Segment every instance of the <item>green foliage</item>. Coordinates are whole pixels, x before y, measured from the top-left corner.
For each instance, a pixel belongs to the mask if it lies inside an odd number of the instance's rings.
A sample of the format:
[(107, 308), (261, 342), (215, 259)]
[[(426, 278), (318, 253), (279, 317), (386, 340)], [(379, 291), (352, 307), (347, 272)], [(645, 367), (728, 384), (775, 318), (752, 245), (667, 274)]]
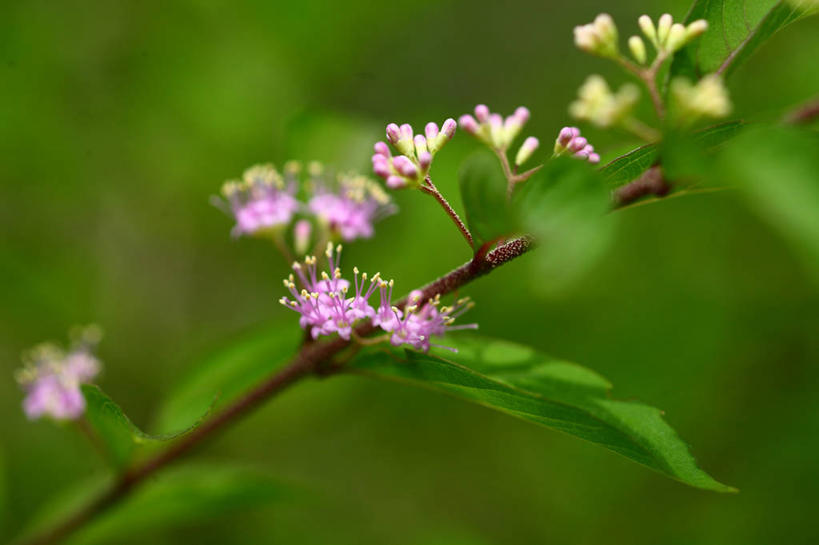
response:
[(458, 353), (445, 359), (436, 355), (382, 348), (365, 352), (350, 363), (354, 370), (379, 378), (408, 383), (444, 392), (501, 412), (591, 441), (670, 477), (695, 487), (722, 492), (735, 491), (730, 487), (721, 484), (697, 467), (685, 444), (664, 420), (660, 410), (635, 402), (618, 401), (609, 396), (610, 384), (603, 378), (588, 369), (544, 355), (527, 346), (485, 338), (460, 335), (443, 342), (458, 349)]
[(122, 409), (97, 386), (88, 384), (81, 387), (87, 406), (85, 417), (93, 434), (92, 439), (100, 442), (110, 463), (116, 468), (121, 469), (128, 465), (132, 460), (135, 452), (140, 444), (144, 445), (172, 440), (194, 429), (208, 415), (209, 411), (204, 411), (195, 422), (185, 429), (172, 433), (157, 435), (150, 435), (141, 430), (127, 417)]
[(546, 163), (543, 168), (522, 185), (514, 197), (514, 207), (523, 231), (532, 234), (544, 250), (536, 253), (542, 275), (540, 281), (545, 289), (557, 289), (576, 279), (594, 263), (608, 247), (613, 237), (613, 224), (617, 219), (607, 213), (611, 205), (610, 196), (602, 174), (586, 162), (566, 157), (560, 157)]
[(470, 156), (464, 163), (457, 174), (461, 196), (466, 213), (466, 220), (473, 236), (475, 249), (480, 248), (484, 243), (512, 233), (516, 230), (514, 218), (507, 201), (507, 182), (498, 160), (493, 154), (487, 151), (480, 151)]
[(295, 353), (303, 333), (293, 325), (289, 324), (285, 326), (265, 327), (229, 344), (205, 361), (193, 368), (190, 374), (168, 397), (159, 415), (157, 427), (162, 432), (188, 427), (198, 420), (211, 407), (221, 407), (252, 387), (264, 377), (273, 372)]
[[(282, 498), (285, 492), (281, 484), (262, 471), (243, 467), (197, 464), (168, 469), (147, 482), (122, 502), (82, 527), (66, 543), (88, 545), (103, 543), (115, 543), (124, 536), (139, 535), (168, 527), (194, 523), (216, 516), (267, 505)], [(86, 505), (90, 499), (104, 492), (112, 483), (107, 478), (95, 477), (54, 496), (27, 527), (26, 535), (33, 535)]]
[(686, 19), (686, 23), (699, 19), (705, 19), (709, 25), (709, 30), (675, 55), (670, 72), (671, 76), (684, 76), (694, 79), (709, 73), (718, 72), (727, 75), (749, 58), (751, 54), (777, 31), (798, 19), (805, 14), (805, 9), (796, 7), (794, 2), (779, 0), (696, 0)]
[[(611, 161), (600, 169), (608, 186), (613, 189), (633, 181), (659, 160), (661, 148), (664, 155), (668, 151), (675, 152), (673, 145), (669, 146), (669, 141), (662, 145), (650, 144), (635, 149)], [(745, 125), (742, 121), (728, 121), (699, 130), (688, 136), (677, 133), (666, 133), (665, 138), (671, 141), (678, 141), (683, 138), (684, 143), (690, 150), (692, 145), (703, 152), (709, 151), (737, 135)], [(663, 156), (663, 162), (665, 167), (667, 157)]]
[(755, 127), (727, 145), (720, 155), (714, 183), (720, 182), (735, 185), (741, 189), (754, 209), (784, 236), (815, 274), (819, 276), (819, 137), (815, 132), (790, 128)]
[(0, 536), (3, 536), (7, 521), (6, 518), (8, 503), (8, 496), (6, 471), (6, 463), (2, 446), (0, 446)]

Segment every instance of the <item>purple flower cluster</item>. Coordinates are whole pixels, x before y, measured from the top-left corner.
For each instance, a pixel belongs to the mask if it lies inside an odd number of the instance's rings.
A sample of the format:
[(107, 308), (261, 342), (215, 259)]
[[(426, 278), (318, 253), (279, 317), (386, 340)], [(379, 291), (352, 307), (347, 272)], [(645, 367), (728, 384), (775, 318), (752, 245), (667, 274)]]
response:
[(271, 231), (276, 228), (288, 224), (301, 206), (294, 196), (296, 188), (294, 184), (285, 184), (280, 174), (270, 165), (257, 165), (246, 170), (241, 181), (230, 181), (223, 184), (222, 192), (228, 202), (230, 210), (237, 221), (233, 231), (234, 236), (252, 235)]
[(58, 420), (73, 420), (79, 418), (85, 410), (85, 400), (79, 386), (93, 380), (100, 371), (100, 363), (91, 351), (99, 336), (97, 328), (88, 328), (84, 332), (82, 341), (66, 353), (58, 347), (50, 344), (42, 345), (32, 350), (28, 356), (25, 367), (18, 372), (17, 379), (27, 394), (23, 402), (23, 409), (27, 417), (32, 420), (46, 416)]
[[(282, 297), (280, 303), (300, 314), (300, 326), (311, 333), (312, 338), (336, 333), (345, 340), (349, 340), (353, 334), (353, 327), (359, 320), (370, 319), (375, 326), (390, 334), (390, 342), (396, 346), (406, 344), (418, 350), (428, 351), (432, 345), (429, 339), (455, 329), (477, 329), (477, 324), (453, 326), (453, 321), (471, 307), (472, 303), (467, 299), (461, 299), (450, 307), (440, 306), (440, 297), (423, 302), (421, 292), (413, 292), (408, 299), (409, 303), (403, 311), (392, 304), (394, 281), (384, 281), (378, 272), (371, 277), (355, 268), (353, 283), (343, 278), (340, 267), (341, 246), (335, 248), (329, 243), (325, 253), (329, 271), (319, 271), (316, 257), (308, 256), (303, 263), (293, 263), (293, 273), (284, 282), (284, 286), (289, 290), (291, 297)], [(378, 305), (374, 308), (369, 302), (378, 290)]]
[[(284, 177), (270, 164), (253, 166), (245, 171), (240, 181), (227, 181), (222, 188), (224, 200), (216, 199), (214, 203), (234, 217), (236, 224), (233, 230), (234, 236), (281, 237), (293, 222), (293, 245), (301, 256), (306, 252), (313, 229), (312, 221), (327, 229), (330, 238), (348, 241), (373, 236), (375, 222), (396, 211), (386, 192), (374, 181), (360, 175), (343, 173), (332, 176), (326, 174), (322, 165), (312, 162), (308, 169), (310, 178), (308, 184), (302, 184), (300, 179), (301, 165), (295, 161), (285, 165)], [(300, 191), (305, 201), (299, 199)]]
[(308, 205), (309, 210), (330, 228), (331, 232), (338, 233), (343, 240), (350, 241), (360, 238), (371, 238), (374, 233), (373, 223), (395, 212), (395, 208), (386, 192), (375, 182), (363, 176), (351, 174), (337, 176), (335, 188), (319, 183)]
[(372, 159), (373, 169), (375, 173), (386, 181), (387, 186), (393, 189), (408, 187), (417, 187), (422, 183), (430, 168), (433, 157), (454, 135), (457, 127), (455, 120), (450, 118), (445, 121), (440, 129), (436, 123), (431, 122), (426, 125), (424, 133), (415, 135), (412, 126), (408, 124), (398, 125), (391, 122), (386, 129), (387, 140), (400, 155), (393, 156), (386, 142), (376, 142)]
[(594, 151), (594, 147), (588, 143), (587, 139), (581, 136), (580, 130), (576, 127), (564, 127), (561, 130), (555, 142), (554, 152), (556, 156), (566, 153), (570, 153), (577, 158), (586, 160), (594, 165), (600, 162), (600, 156)]

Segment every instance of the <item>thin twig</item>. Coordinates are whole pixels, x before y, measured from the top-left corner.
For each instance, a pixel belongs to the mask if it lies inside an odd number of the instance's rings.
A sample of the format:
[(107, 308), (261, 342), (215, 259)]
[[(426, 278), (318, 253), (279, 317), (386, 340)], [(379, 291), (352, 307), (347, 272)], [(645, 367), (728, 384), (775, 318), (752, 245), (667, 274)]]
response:
[[(263, 403), (298, 381), (310, 375), (330, 375), (341, 368), (336, 365), (325, 364), (350, 346), (352, 342), (337, 338), (332, 340), (306, 344), (288, 365), (262, 382), (214, 416), (155, 456), (130, 469), (109, 489), (93, 501), (66, 519), (42, 533), (21, 541), (20, 545), (51, 545), (69, 536), (85, 524), (111, 509), (158, 471), (179, 459), (235, 422), (249, 414)], [(524, 254), (532, 247), (531, 240), (526, 237), (510, 240), (490, 252), (483, 258), (474, 258), (460, 267), (420, 288), (422, 300), (447, 294), (488, 273), (495, 268)], [(376, 327), (368, 320), (355, 328), (356, 336), (363, 337), (375, 331)], [(402, 309), (407, 302), (405, 297), (395, 305)]]
[(421, 186), (421, 190), (433, 196), (456, 225), (471, 248), (473, 245), (473, 239), (470, 232), (455, 210), (451, 206), (433, 183), (430, 177), (428, 175)]

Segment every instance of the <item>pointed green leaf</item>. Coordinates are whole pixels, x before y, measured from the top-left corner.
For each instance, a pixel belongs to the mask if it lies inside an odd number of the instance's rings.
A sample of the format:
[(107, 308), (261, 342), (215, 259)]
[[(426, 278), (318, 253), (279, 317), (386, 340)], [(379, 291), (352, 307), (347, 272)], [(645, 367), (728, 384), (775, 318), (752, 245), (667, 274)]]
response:
[[(657, 144), (648, 144), (625, 154), (613, 160), (604, 166), (600, 170), (606, 181), (608, 188), (614, 189), (636, 179), (659, 160), (659, 150)], [(694, 141), (705, 149), (709, 150), (729, 140), (738, 134), (746, 125), (740, 121), (728, 121), (696, 131), (692, 135)]]
[(196, 421), (185, 429), (173, 433), (157, 435), (150, 435), (139, 429), (125, 414), (121, 408), (96, 385), (82, 385), (82, 391), (87, 404), (85, 418), (90, 426), (94, 439), (99, 441), (110, 463), (116, 468), (123, 468), (131, 462), (138, 446), (168, 441), (187, 433), (196, 427), (207, 416), (208, 411), (203, 412)]
[(459, 353), (443, 357), (392, 348), (382, 348), (366, 351), (350, 363), (352, 370), (379, 378), (408, 383), (447, 393), (483, 406), (593, 442), (688, 485), (713, 491), (726, 492), (735, 490), (716, 481), (697, 466), (686, 445), (663, 419), (661, 411), (643, 404), (612, 399), (609, 394), (611, 386), (604, 378), (589, 370), (574, 364), (552, 358), (523, 345), (475, 336), (460, 335), (445, 340), (444, 344), (455, 347)]
[(680, 76), (696, 79), (706, 74), (717, 72), (727, 76), (747, 59), (759, 47), (776, 32), (808, 13), (807, 2), (802, 2), (800, 7), (799, 0), (696, 0), (686, 18), (686, 23), (699, 19), (705, 19), (709, 25), (708, 31), (676, 54), (673, 61), (670, 72), (671, 77)]

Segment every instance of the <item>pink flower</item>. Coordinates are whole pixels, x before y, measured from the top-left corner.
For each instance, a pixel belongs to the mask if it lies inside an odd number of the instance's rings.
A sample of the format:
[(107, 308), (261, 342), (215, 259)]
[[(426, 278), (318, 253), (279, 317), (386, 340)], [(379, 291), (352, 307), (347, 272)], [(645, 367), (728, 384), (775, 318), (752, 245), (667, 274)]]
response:
[[(285, 185), (282, 178), (272, 165), (257, 165), (246, 170), (241, 181), (230, 181), (223, 185), (222, 192), (227, 201), (227, 211), (233, 215), (236, 221), (233, 231), (234, 236), (262, 234), (288, 224), (301, 206), (294, 196), (296, 188), (294, 184)], [(215, 204), (224, 204), (221, 200)]]
[(477, 329), (477, 324), (468, 324), (456, 326), (452, 325), (456, 319), (473, 306), (468, 298), (460, 299), (451, 307), (441, 307), (439, 295), (421, 305), (421, 293), (416, 291), (410, 294), (409, 299), (411, 304), (406, 307), (406, 312), (402, 320), (396, 312), (397, 323), (392, 331), (390, 342), (395, 346), (407, 344), (418, 350), (426, 352), (433, 346), (455, 351), (453, 348), (431, 343), (431, 336), (441, 336), (452, 330)]
[(100, 371), (100, 362), (91, 352), (92, 347), (99, 339), (98, 330), (94, 327), (83, 330), (82, 337), (68, 353), (56, 346), (49, 344), (39, 346), (28, 354), (25, 366), (18, 372), (17, 379), (26, 393), (23, 403), (23, 409), (27, 417), (32, 420), (48, 417), (58, 420), (73, 420), (79, 418), (85, 410), (86, 404), (80, 388), (82, 384), (91, 382)]
[(332, 232), (337, 233), (344, 241), (351, 241), (360, 238), (371, 238), (374, 233), (374, 223), (382, 218), (395, 212), (396, 208), (390, 201), (389, 197), (378, 184), (363, 176), (340, 175), (334, 188), (321, 185), (315, 188), (315, 194), (308, 203), (308, 209), (329, 226)]

